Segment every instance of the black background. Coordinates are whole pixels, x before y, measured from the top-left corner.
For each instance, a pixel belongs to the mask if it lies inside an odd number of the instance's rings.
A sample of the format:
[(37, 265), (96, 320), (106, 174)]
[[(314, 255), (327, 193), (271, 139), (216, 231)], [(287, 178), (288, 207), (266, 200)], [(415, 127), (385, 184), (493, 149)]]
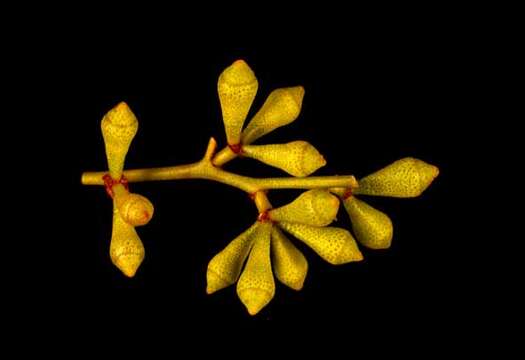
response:
[[(152, 35), (126, 29), (102, 36), (80, 35), (73, 40), (50, 41), (54, 50), (37, 66), (43, 85), (54, 84), (45, 107), (52, 105), (57, 141), (47, 145), (57, 160), (57, 168), (63, 175), (60, 185), (68, 188), (67, 195), (56, 203), (63, 213), (63, 225), (54, 229), (59, 235), (51, 246), (58, 256), (51, 267), (56, 273), (51, 282), (60, 289), (60, 296), (41, 288), (39, 295), (55, 305), (52, 314), (73, 318), (109, 319), (110, 323), (156, 322), (170, 326), (175, 323), (249, 324), (319, 320), (390, 329), (402, 322), (414, 329), (448, 321), (452, 309), (461, 312), (463, 304), (457, 290), (465, 285), (455, 272), (454, 252), (446, 242), (463, 240), (450, 233), (453, 219), (451, 204), (457, 145), (463, 137), (461, 126), (467, 122), (465, 104), (472, 75), (471, 47), (475, 38), (469, 28), (424, 17), (416, 21), (364, 22), (322, 33), (299, 31), (293, 27), (255, 37), (236, 38), (225, 31), (192, 40), (179, 31), (167, 27)], [(245, 193), (221, 184), (199, 180), (131, 184), (131, 190), (149, 198), (156, 208), (153, 220), (137, 230), (146, 248), (146, 257), (134, 279), (125, 278), (112, 264), (109, 257), (112, 205), (102, 188), (80, 185), (82, 171), (104, 170), (106, 163), (100, 128), (102, 116), (120, 101), (126, 101), (139, 119), (139, 130), (126, 159), (126, 168), (166, 166), (196, 161), (202, 156), (210, 135), (216, 137), (220, 147), (226, 145), (215, 83), (222, 70), (238, 58), (246, 60), (259, 79), (259, 90), (248, 119), (258, 110), (270, 92), (279, 87), (302, 85), (306, 89), (301, 116), (293, 123), (258, 140), (259, 144), (306, 140), (312, 143), (329, 162), (318, 175), (352, 174), (360, 178), (400, 158), (412, 156), (438, 166), (442, 172), (429, 189), (418, 199), (368, 198), (364, 200), (389, 215), (394, 223), (393, 247), (384, 251), (363, 250), (365, 261), (339, 266), (330, 265), (298, 241), (294, 241), (308, 259), (309, 271), (303, 290), (296, 292), (277, 283), (274, 300), (255, 317), (250, 317), (231, 286), (210, 296), (205, 294), (207, 262), (255, 220), (257, 210)], [(238, 159), (226, 165), (226, 169), (251, 176), (284, 176), (281, 172), (249, 159)], [(274, 206), (284, 205), (301, 192), (284, 190), (268, 194)], [(350, 229), (349, 218), (342, 207), (334, 225)]]

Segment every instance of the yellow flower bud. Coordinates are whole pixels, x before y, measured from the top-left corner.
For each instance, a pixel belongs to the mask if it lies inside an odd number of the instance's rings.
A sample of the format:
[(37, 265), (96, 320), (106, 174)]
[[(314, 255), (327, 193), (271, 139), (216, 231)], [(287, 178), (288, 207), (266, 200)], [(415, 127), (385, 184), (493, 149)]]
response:
[(285, 144), (259, 145), (249, 145), (243, 146), (243, 154), (248, 157), (258, 160), (268, 165), (281, 169), (289, 174), (298, 177), (308, 176), (326, 164), (326, 160), (312, 145), (305, 141), (295, 141)]
[(109, 172), (112, 178), (117, 180), (121, 177), (124, 165), (125, 158), (132, 140), (136, 134), (138, 127), (138, 123), (137, 119), (131, 110), (125, 102), (121, 102), (107, 113), (103, 118), (101, 124), (101, 128), (105, 145), (107, 161), (108, 161)]
[(339, 202), (338, 198), (327, 191), (322, 189), (312, 189), (303, 193), (292, 202), (284, 206), (270, 210), (269, 213), (270, 219), (276, 221), (282, 221), (300, 223), (313, 226), (327, 226), (334, 220), (337, 214), (339, 206)]
[(241, 133), (244, 122), (256, 94), (258, 86), (257, 80), (253, 72), (247, 64), (242, 60), (237, 60), (230, 66), (223, 71), (218, 80), (218, 92), (221, 106), (227, 141), (231, 145), (239, 144), (241, 140)]
[(237, 237), (232, 241), (219, 253), (209, 262), (207, 272), (207, 293), (211, 294), (217, 291), (233, 284), (237, 281), (243, 265), (250, 250), (253, 243), (252, 234), (261, 223), (257, 222)]
[(240, 299), (246, 307), (250, 315), (254, 315), (270, 302), (274, 295), (275, 291), (275, 287), (270, 258), (270, 244), (272, 224), (268, 222), (261, 223), (253, 234), (254, 242), (249, 258), (237, 284), (237, 293)]
[(249, 144), (266, 134), (280, 127), (288, 124), (294, 121), (300, 113), (304, 94), (304, 89), (301, 85), (296, 87), (282, 88), (274, 90), (269, 96), (259, 111), (252, 119), (243, 132), (242, 137), (243, 144)]
[(133, 277), (144, 259), (145, 253), (144, 247), (134, 227), (123, 220), (114, 201), (113, 218), (113, 224), (110, 248), (110, 256), (113, 264), (123, 272), (127, 277)]
[(141, 195), (127, 192), (123, 185), (120, 184), (113, 186), (113, 190), (115, 203), (123, 220), (129, 224), (135, 226), (139, 226), (147, 224), (152, 218), (154, 210), (152, 203), (145, 197)]
[(390, 247), (393, 235), (393, 226), (389, 217), (385, 214), (353, 196), (352, 196), (343, 201), (351, 221), (353, 231), (358, 241), (363, 245), (369, 248), (376, 249), (385, 249)]
[(307, 273), (308, 267), (307, 261), (303, 254), (294, 246), (278, 228), (274, 227), (272, 231), (272, 263), (276, 277), (284, 284), (295, 290), (301, 290), (303, 286)]
[(361, 261), (363, 257), (352, 235), (345, 229), (334, 227), (315, 227), (302, 224), (283, 222), (277, 224), (283, 229), (305, 243), (309, 246), (324, 259), (330, 263), (336, 265), (343, 264), (354, 261)]
[(397, 161), (374, 173), (365, 177), (359, 181), (359, 187), (353, 192), (357, 194), (374, 195), (383, 196), (398, 197), (402, 198), (419, 196), (432, 182), (439, 175), (439, 169), (436, 167), (418, 159), (408, 157)]

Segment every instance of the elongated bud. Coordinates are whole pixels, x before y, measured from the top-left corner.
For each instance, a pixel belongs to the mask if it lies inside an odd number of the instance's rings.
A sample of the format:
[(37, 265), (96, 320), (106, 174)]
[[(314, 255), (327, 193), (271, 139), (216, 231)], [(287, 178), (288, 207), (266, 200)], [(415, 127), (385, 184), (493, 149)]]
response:
[(272, 223), (261, 223), (253, 234), (254, 242), (249, 258), (237, 284), (237, 294), (247, 309), (250, 315), (254, 315), (270, 302), (274, 295), (275, 291), (275, 287), (270, 259), (270, 239), (272, 227)]
[(435, 166), (428, 164), (421, 160), (409, 157), (397, 161), (374, 173), (365, 177), (359, 181), (359, 186), (355, 191), (356, 194), (374, 195), (405, 198), (410, 197), (417, 197), (426, 189), (439, 174), (439, 169)]
[(279, 168), (291, 175), (298, 177), (304, 177), (311, 174), (326, 164), (326, 160), (312, 145), (305, 141), (294, 141), (286, 144), (256, 145), (251, 145), (243, 146), (243, 152), (245, 156), (258, 160), (268, 165)]
[(258, 86), (257, 80), (253, 72), (247, 64), (242, 60), (237, 60), (230, 66), (223, 71), (218, 80), (218, 92), (220, 101), (227, 140), (229, 145), (235, 145), (240, 143), (241, 139), (241, 133), (244, 122), (256, 94)]
[(305, 243), (309, 246), (324, 259), (330, 263), (336, 265), (343, 264), (354, 261), (361, 261), (363, 257), (352, 235), (345, 229), (334, 227), (315, 227), (302, 224), (283, 222), (277, 224), (283, 229)]
[(243, 144), (249, 144), (266, 134), (280, 127), (288, 124), (294, 121), (300, 113), (304, 94), (304, 89), (301, 85), (296, 87), (282, 88), (274, 90), (269, 96), (259, 111), (252, 119), (243, 132), (242, 137)]
[(209, 262), (207, 272), (207, 293), (211, 294), (236, 282), (253, 243), (252, 234), (259, 225), (261, 223), (257, 222), (233, 240), (219, 253)]
[(327, 191), (322, 189), (312, 189), (303, 193), (292, 202), (284, 206), (270, 210), (269, 213), (270, 219), (277, 221), (282, 221), (300, 223), (313, 226), (327, 226), (334, 220), (337, 214), (339, 206), (339, 202), (338, 198)]
[(122, 271), (127, 277), (133, 277), (144, 259), (145, 254), (145, 250), (141, 240), (136, 232), (134, 227), (123, 220), (114, 201), (112, 236), (110, 246), (110, 256), (114, 265)]
[(118, 209), (122, 219), (132, 226), (139, 226), (147, 224), (151, 219), (154, 212), (154, 208), (151, 202), (145, 197), (141, 195), (127, 192), (123, 185), (120, 184), (113, 186), (115, 204)]
[(353, 196), (351, 196), (343, 202), (351, 220), (353, 232), (360, 244), (372, 249), (385, 249), (390, 247), (393, 235), (393, 226), (389, 217), (385, 214)]
[(278, 228), (274, 227), (272, 231), (272, 262), (274, 271), (276, 276), (282, 283), (295, 290), (301, 290), (308, 271), (308, 264), (306, 259), (302, 253), (294, 246)]
[(101, 123), (101, 128), (105, 145), (106, 153), (110, 175), (114, 179), (120, 179), (123, 170), (125, 158), (132, 140), (138, 129), (138, 122), (134, 114), (125, 102), (121, 102), (104, 116)]

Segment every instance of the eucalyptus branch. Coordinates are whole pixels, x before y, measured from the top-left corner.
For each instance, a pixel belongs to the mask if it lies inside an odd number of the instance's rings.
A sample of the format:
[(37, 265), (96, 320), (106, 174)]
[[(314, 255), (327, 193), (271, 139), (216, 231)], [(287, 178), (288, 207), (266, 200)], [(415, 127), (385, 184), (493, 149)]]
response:
[[(300, 113), (304, 92), (301, 86), (277, 89), (270, 93), (264, 104), (245, 127), (244, 122), (257, 91), (258, 82), (252, 70), (243, 60), (237, 60), (220, 74), (217, 86), (227, 143), (218, 153), (216, 140), (211, 137), (201, 160), (194, 163), (165, 167), (124, 170), (124, 162), (130, 145), (138, 129), (138, 121), (126, 103), (119, 103), (102, 118), (101, 127), (108, 164), (108, 171), (84, 172), (80, 181), (85, 185), (103, 185), (113, 203), (113, 223), (109, 253), (112, 261), (127, 277), (133, 277), (144, 259), (145, 249), (134, 227), (149, 223), (154, 213), (154, 206), (146, 197), (129, 192), (128, 182), (137, 182), (188, 179), (204, 179), (229, 185), (249, 193), (260, 213), (252, 225), (233, 240), (208, 263), (206, 292), (210, 294), (237, 282), (237, 294), (252, 316), (272, 301), (275, 291), (274, 275), (282, 284), (296, 290), (302, 289), (308, 269), (307, 260), (286, 236), (285, 232), (309, 246), (327, 262), (337, 265), (363, 260), (363, 256), (357, 243), (371, 249), (386, 249), (390, 246), (393, 235), (393, 226), (390, 217), (357, 198), (363, 195), (399, 197), (418, 197), (440, 173), (437, 167), (415, 158), (403, 158), (357, 181), (353, 175), (309, 176), (327, 163), (324, 157), (309, 142), (298, 140), (283, 144), (252, 145), (258, 138), (294, 121)], [(284, 171), (293, 176), (273, 178), (257, 178), (239, 175), (222, 169), (223, 165), (240, 156), (251, 158)], [(308, 189), (287, 205), (273, 208), (267, 196), (268, 191), (279, 189)], [(329, 225), (335, 220), (341, 203), (349, 215), (356, 240), (348, 230)]]

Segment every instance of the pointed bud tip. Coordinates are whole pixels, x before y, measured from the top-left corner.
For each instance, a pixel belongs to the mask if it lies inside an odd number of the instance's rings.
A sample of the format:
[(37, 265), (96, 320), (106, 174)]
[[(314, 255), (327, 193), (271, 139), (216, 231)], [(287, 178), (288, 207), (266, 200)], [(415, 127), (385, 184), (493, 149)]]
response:
[(439, 175), (440, 171), (438, 167), (434, 165), (428, 164), (429, 166), (429, 170), (428, 170), (432, 178), (432, 180), (436, 178)]
[(134, 270), (132, 269), (120, 269), (124, 275), (130, 278), (134, 277), (138, 268)]
[(420, 178), (420, 182), (421, 192), (428, 188), (434, 180), (439, 174), (439, 169), (437, 166), (430, 164), (418, 159), (413, 159), (415, 165), (418, 170)]
[(305, 92), (305, 90), (303, 86), (298, 86), (294, 87), (288, 88), (288, 92), (292, 98), (299, 108), (301, 107)]
[(115, 108), (115, 110), (119, 111), (123, 111), (127, 109), (129, 109), (129, 107), (128, 105), (125, 101), (121, 101)]
[(239, 59), (235, 60), (232, 64), (232, 66), (248, 66), (246, 62), (242, 59)]
[(322, 167), (326, 165), (326, 159), (319, 152), (315, 147), (308, 143), (306, 144), (302, 158), (303, 161), (302, 166), (302, 173), (299, 173), (298, 176), (307, 176), (313, 173)]
[(256, 80), (255, 74), (252, 70), (244, 60), (239, 59), (232, 63), (229, 67), (225, 69), (221, 75), (223, 81), (232, 85), (236, 85), (236, 86), (248, 84), (255, 82)]
[(121, 127), (125, 127), (133, 125), (137, 122), (137, 120), (134, 114), (129, 107), (126, 102), (122, 101), (113, 108), (106, 114), (105, 118), (109, 124)]
[(144, 256), (143, 254), (137, 254), (134, 253), (130, 254), (125, 254), (118, 257), (113, 261), (116, 267), (126, 276), (130, 278), (134, 277), (143, 260)]
[(361, 252), (358, 248), (356, 243), (352, 240), (353, 241), (346, 241), (344, 245), (341, 249), (337, 261), (334, 263), (338, 265), (353, 262), (362, 261), (364, 258)]
[(252, 289), (246, 289), (238, 294), (242, 302), (245, 306), (249, 314), (253, 316), (255, 315), (263, 308), (269, 303), (272, 297), (268, 292), (260, 289), (250, 288)]
[(207, 294), (211, 294), (226, 287), (230, 285), (225, 281), (217, 274), (212, 270), (208, 269), (207, 274), (207, 283), (206, 292)]
[(304, 279), (303, 277), (302, 281), (290, 282), (286, 284), (292, 289), (296, 291), (301, 291), (304, 285)]

